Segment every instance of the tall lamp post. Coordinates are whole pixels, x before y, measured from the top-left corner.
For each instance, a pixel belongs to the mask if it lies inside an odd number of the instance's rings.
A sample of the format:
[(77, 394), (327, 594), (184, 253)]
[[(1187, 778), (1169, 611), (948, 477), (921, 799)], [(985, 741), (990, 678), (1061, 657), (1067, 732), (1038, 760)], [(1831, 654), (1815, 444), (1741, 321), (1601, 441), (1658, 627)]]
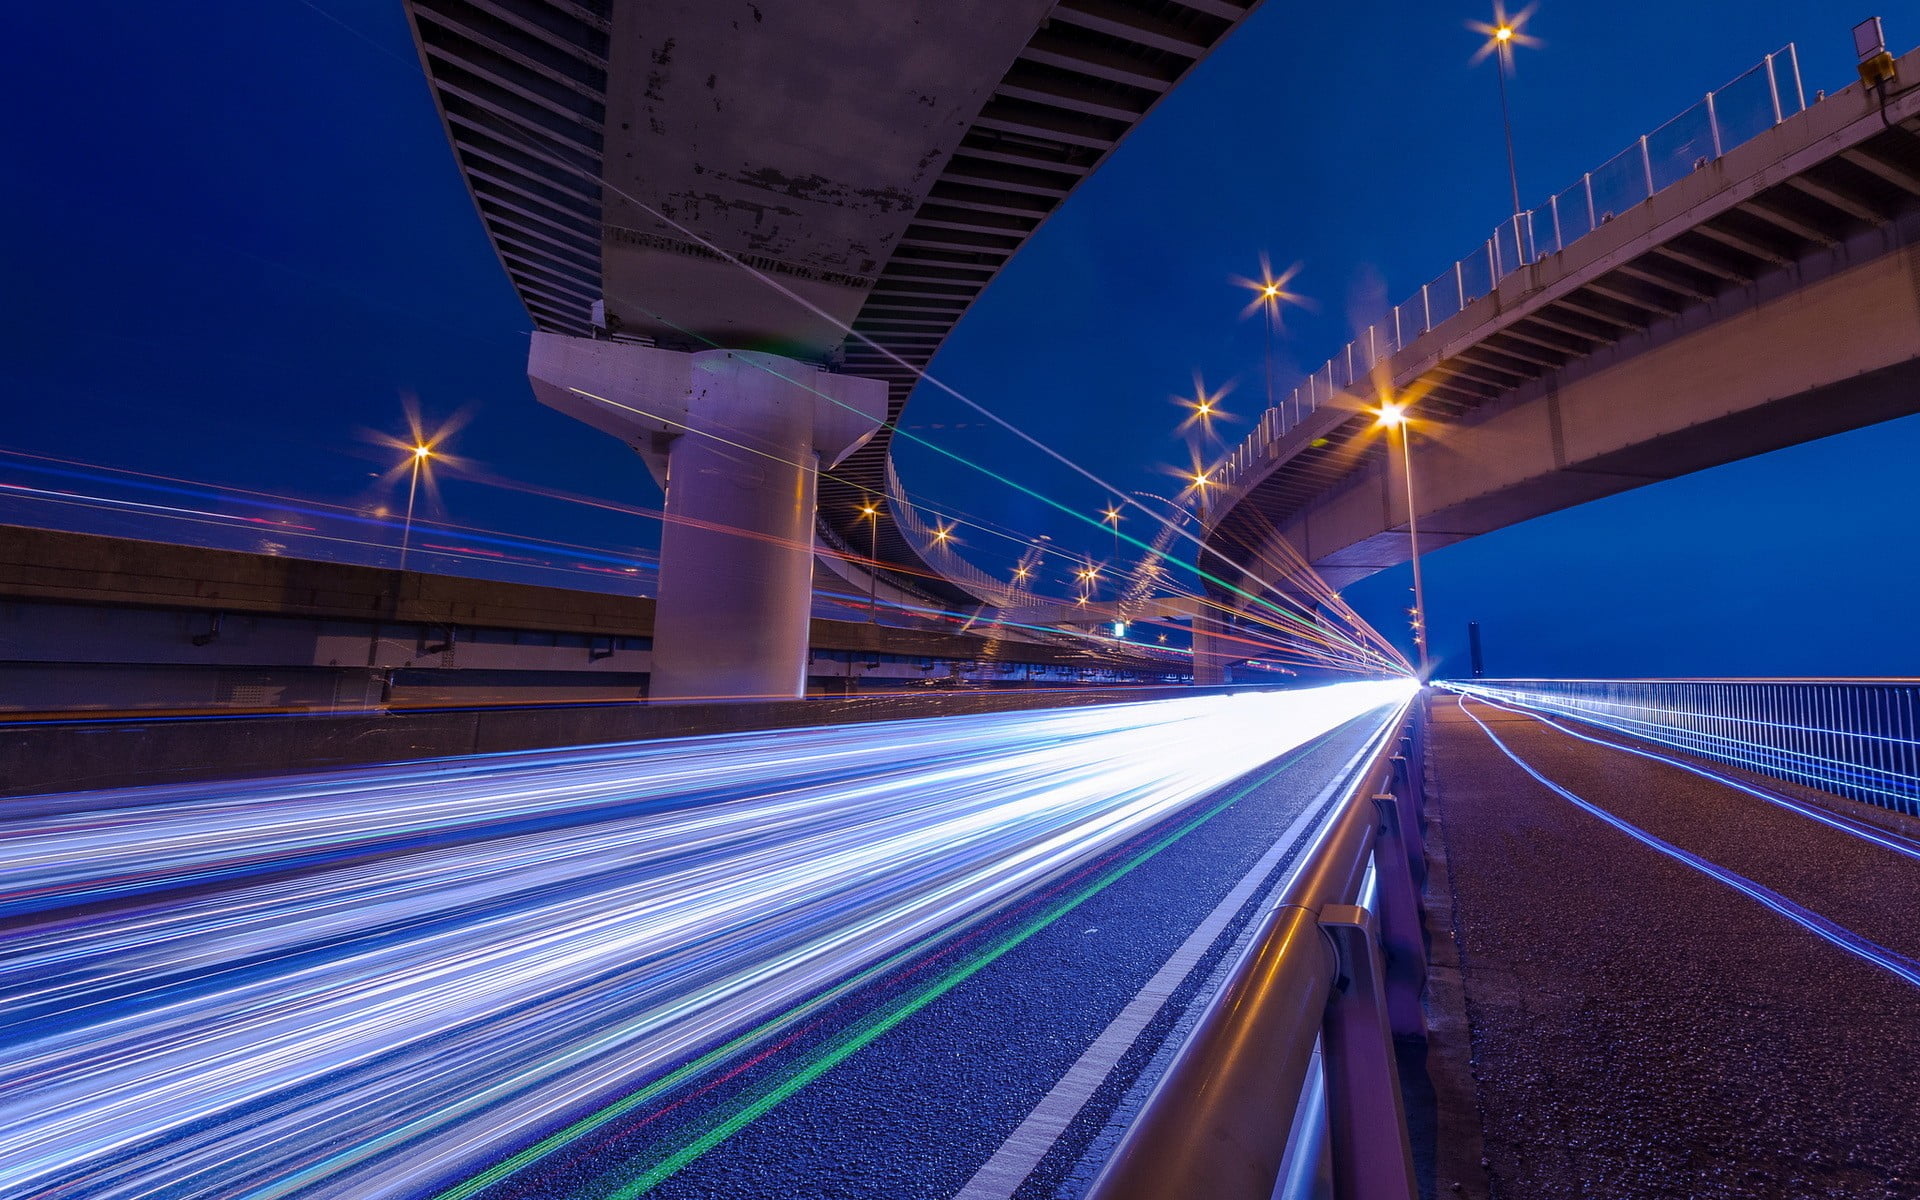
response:
[(1513, 210), (1517, 218), (1521, 212), (1521, 203), (1517, 180), (1517, 170), (1505, 80), (1510, 62), (1513, 28), (1503, 23), (1497, 27), (1494, 36), (1496, 43), (1496, 72), (1512, 194)]
[(406, 570), (410, 546), (410, 536), (420, 475), (434, 453), (430, 444), (416, 444), (411, 450), (409, 495), (403, 526), (403, 537), (400, 549), (399, 569)]
[(1474, 58), (1476, 63), (1490, 54), (1495, 58), (1498, 88), (1514, 215), (1518, 219), (1522, 213), (1510, 113), (1505, 81), (1513, 63), (1513, 49), (1516, 44), (1533, 45), (1538, 43), (1521, 31), (1532, 10), (1531, 6), (1510, 19), (1501, 5), (1496, 4), (1493, 24), (1471, 23), (1473, 28), (1487, 35), (1488, 40)]
[(1260, 295), (1264, 314), (1266, 339), (1265, 344), (1265, 365), (1266, 407), (1270, 410), (1276, 406), (1275, 353), (1276, 327), (1278, 306), (1283, 294), (1278, 282), (1268, 281), (1261, 288)]
[(1111, 525), (1113, 537), (1113, 562), (1118, 563), (1120, 557), (1119, 524), (1123, 516), (1118, 503), (1109, 505), (1102, 513), (1102, 522)]
[(1377, 423), (1391, 432), (1397, 432), (1401, 453), (1406, 496), (1413, 582), (1415, 596), (1414, 635), (1418, 654), (1420, 678), (1423, 683), (1431, 676), (1431, 669), (1426, 632), (1426, 610), (1418, 542), (1418, 534), (1410, 451), (1410, 436), (1405, 404), (1386, 403), (1379, 409)]
[(870, 591), (869, 622), (877, 625), (877, 527), (878, 507), (872, 502), (867, 502), (861, 509), (863, 516), (868, 520), (870, 527), (870, 559), (868, 571), (869, 575)]

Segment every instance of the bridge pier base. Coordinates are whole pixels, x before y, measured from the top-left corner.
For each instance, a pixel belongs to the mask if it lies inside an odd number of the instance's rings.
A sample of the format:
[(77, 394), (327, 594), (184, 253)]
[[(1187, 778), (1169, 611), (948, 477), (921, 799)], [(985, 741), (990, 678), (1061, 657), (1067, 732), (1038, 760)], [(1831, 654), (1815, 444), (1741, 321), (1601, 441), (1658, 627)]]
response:
[(1230, 663), (1233, 659), (1227, 621), (1204, 601), (1195, 614), (1192, 625), (1192, 679), (1195, 686), (1219, 686), (1230, 682)]
[(804, 693), (811, 600), (817, 475), (863, 444), (886, 418), (886, 383), (832, 374), (810, 365), (763, 352), (717, 350), (691, 353), (536, 333), (529, 361), (529, 377), (540, 401), (626, 441), (647, 461), (666, 493), (649, 696), (666, 700), (793, 698)]

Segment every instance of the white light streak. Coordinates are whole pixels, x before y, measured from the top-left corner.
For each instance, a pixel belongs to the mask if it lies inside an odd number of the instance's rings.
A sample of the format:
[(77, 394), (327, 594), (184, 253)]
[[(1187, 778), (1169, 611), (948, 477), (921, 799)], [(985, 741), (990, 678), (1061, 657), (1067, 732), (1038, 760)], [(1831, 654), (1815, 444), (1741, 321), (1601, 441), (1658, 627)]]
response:
[(91, 794), (50, 813), (25, 801), (0, 802), (0, 999), (0, 1195), (267, 1195), (407, 1193), (452, 1182), (532, 1139), (545, 1119), (619, 1096), (900, 948), (1005, 904), (1286, 751), (1356, 716), (1403, 701), (1412, 685), (1392, 682), (1138, 704), (859, 725), (437, 761), (214, 786), (185, 785)]

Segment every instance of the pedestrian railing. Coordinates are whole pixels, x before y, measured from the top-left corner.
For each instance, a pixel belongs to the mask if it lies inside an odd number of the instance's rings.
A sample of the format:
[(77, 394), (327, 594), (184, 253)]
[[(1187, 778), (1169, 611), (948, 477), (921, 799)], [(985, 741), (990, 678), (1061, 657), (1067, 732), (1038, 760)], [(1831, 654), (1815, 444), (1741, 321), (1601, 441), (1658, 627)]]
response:
[(1351, 788), (1334, 804), (1281, 893), (1092, 1187), (1089, 1200), (1255, 1200), (1306, 1195), (1324, 1167), (1340, 1200), (1412, 1200), (1417, 1191), (1392, 1038), (1425, 1033), (1420, 999), (1427, 971), (1418, 894), (1425, 873), (1420, 804), (1424, 756), (1423, 700), (1417, 697), (1377, 742)]
[(1417, 293), (1375, 322), (1259, 419), (1252, 434), (1214, 469), (1210, 482), (1225, 487), (1263, 460), (1271, 446), (1312, 413), (1364, 384), (1376, 365), (1492, 291), (1506, 275), (1564, 249), (1631, 208), (1806, 108), (1795, 46), (1791, 43), (1628, 147), (1538, 207), (1504, 220), (1481, 246), (1423, 285)]
[(1447, 684), (1458, 691), (1544, 713), (1558, 714), (1706, 758), (1912, 815), (1920, 815), (1920, 680), (1835, 680), (1480, 680)]

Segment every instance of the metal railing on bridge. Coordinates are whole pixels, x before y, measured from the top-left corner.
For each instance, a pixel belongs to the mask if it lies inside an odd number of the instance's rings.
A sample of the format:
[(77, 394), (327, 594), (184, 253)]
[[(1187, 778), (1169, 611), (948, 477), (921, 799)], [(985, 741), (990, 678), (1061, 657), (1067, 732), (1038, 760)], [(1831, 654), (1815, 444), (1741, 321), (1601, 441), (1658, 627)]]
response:
[(1789, 782), (1798, 783), (1910, 815), (1920, 815), (1920, 680), (1482, 680), (1445, 685), (1466, 693), (1536, 711), (1561, 715)]
[(1087, 1194), (1090, 1200), (1165, 1200), (1169, 1197), (1251, 1200), (1316, 1196), (1323, 1176), (1331, 1179), (1335, 1200), (1414, 1200), (1418, 1191), (1392, 1038), (1426, 1033), (1421, 998), (1428, 972), (1419, 896), (1426, 875), (1421, 798), (1424, 786), (1425, 698), (1415, 697), (1365, 753), (1365, 764), (1326, 811), (1286, 884)]
[(1213, 469), (1211, 481), (1224, 488), (1264, 460), (1268, 450), (1307, 416), (1365, 382), (1375, 366), (1492, 291), (1507, 275), (1569, 246), (1645, 200), (1806, 108), (1795, 44), (1790, 43), (1645, 136), (1537, 207), (1504, 220), (1481, 246), (1420, 287), (1418, 292), (1369, 326), (1276, 405), (1263, 413), (1251, 435)]

